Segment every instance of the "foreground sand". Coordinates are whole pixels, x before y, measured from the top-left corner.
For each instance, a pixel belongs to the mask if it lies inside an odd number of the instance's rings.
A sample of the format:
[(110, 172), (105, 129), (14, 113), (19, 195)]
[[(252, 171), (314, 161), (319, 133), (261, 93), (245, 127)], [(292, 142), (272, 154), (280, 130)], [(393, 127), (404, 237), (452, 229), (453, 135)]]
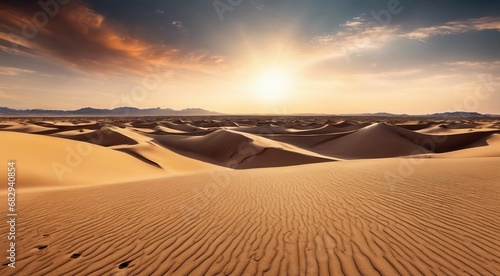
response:
[[(75, 187), (54, 191), (25, 191), (19, 195), (18, 249), (19, 253), (16, 270), (1, 266), (0, 275), (263, 275), (434, 275), (500, 275), (500, 187), (499, 158), (426, 159), (416, 165), (412, 173), (394, 181), (386, 179), (386, 172), (396, 173), (407, 160), (402, 158), (333, 162), (278, 168), (210, 172), (125, 184), (105, 185), (82, 188)], [(0, 231), (5, 234), (7, 224), (2, 223)], [(1, 238), (0, 247), (6, 248), (6, 240)]]

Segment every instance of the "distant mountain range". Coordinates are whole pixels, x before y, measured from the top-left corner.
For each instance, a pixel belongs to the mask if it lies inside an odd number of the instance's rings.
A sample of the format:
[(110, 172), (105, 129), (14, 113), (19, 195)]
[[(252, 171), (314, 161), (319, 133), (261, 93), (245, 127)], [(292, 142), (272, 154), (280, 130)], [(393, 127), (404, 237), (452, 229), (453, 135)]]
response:
[(475, 118), (488, 117), (492, 115), (488, 115), (482, 114), (475, 112), (470, 112), (459, 111), (455, 112), (449, 112), (439, 113), (420, 115), (397, 114), (393, 114), (384, 112), (374, 113), (367, 113), (355, 114), (343, 115), (346, 116), (379, 117), (407, 117), (405, 116), (412, 117), (433, 117), (454, 118), (458, 118), (462, 117), (471, 118)]
[[(191, 108), (180, 110), (176, 110), (168, 108), (153, 108), (141, 109), (133, 107), (121, 107), (113, 109), (99, 109), (88, 107), (75, 110), (56, 110), (34, 109), (20, 110), (4, 107), (0, 107), (0, 116), (114, 116), (118, 117), (123, 116), (206, 116), (229, 115), (198, 108)], [(494, 116), (496, 115), (486, 115), (475, 112), (467, 112), (460, 111), (456, 112), (447, 112), (422, 115), (393, 114), (384, 112), (374, 113), (342, 114), (328, 114), (312, 113), (290, 114), (283, 114), (278, 116), (345, 116), (368, 117), (432, 117), (455, 118), (480, 118)], [(263, 114), (263, 116), (271, 116), (274, 114)], [(259, 114), (250, 114), (253, 116), (259, 116)]]
[(358, 117), (426, 117), (441, 118), (439, 117), (446, 118), (481, 118), (486, 117), (497, 116), (499, 115), (488, 115), (482, 114), (475, 112), (469, 112), (460, 111), (456, 112), (449, 112), (429, 114), (416, 115), (400, 114), (394, 114), (385, 112), (371, 113), (363, 113), (341, 114), (329, 114), (313, 113), (309, 113), (291, 114), (289, 115), (308, 116), (335, 116)]
[(452, 112), (436, 113), (429, 116), (436, 117), (453, 117), (451, 118), (457, 117), (461, 117), (476, 118), (494, 116), (492, 115), (488, 115), (482, 114), (475, 112), (466, 112), (461, 111), (457, 112)]
[(191, 108), (180, 110), (175, 110), (168, 108), (164, 109), (160, 108), (154, 108), (142, 109), (131, 107), (121, 107), (113, 109), (99, 109), (88, 107), (75, 110), (71, 110), (67, 111), (63, 110), (52, 110), (36, 109), (18, 110), (5, 107), (0, 107), (0, 116), (198, 116), (221, 115), (220, 113), (209, 111), (199, 108)]

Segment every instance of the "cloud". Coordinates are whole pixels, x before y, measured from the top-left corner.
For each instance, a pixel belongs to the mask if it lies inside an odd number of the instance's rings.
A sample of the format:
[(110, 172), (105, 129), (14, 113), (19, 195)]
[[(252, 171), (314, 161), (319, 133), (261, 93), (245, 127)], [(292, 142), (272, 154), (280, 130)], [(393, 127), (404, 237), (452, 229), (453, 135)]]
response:
[(252, 0), (251, 2), (252, 6), (253, 4), (257, 10), (261, 10), (265, 7), (264, 6), (263, 0)]
[(454, 21), (446, 23), (442, 25), (414, 29), (409, 31), (405, 31), (397, 25), (382, 25), (370, 19), (366, 16), (359, 16), (340, 25), (343, 29), (335, 33), (329, 33), (313, 37), (308, 44), (310, 46), (308, 51), (312, 50), (322, 58), (345, 57), (349, 60), (353, 56), (360, 54), (362, 50), (378, 48), (391, 41), (398, 39), (413, 39), (424, 40), (436, 35), (450, 35), (463, 33), (472, 31), (495, 30), (500, 31), (500, 18), (496, 17), (485, 17), (460, 21)]
[[(52, 17), (46, 16), (47, 20), (46, 25), (38, 27), (33, 23), (33, 15), (44, 11), (39, 6), (27, 4), (0, 4), (0, 46), (0, 50), (12, 53), (35, 56), (39, 58), (61, 63), (78, 70), (106, 73), (113, 72), (131, 72), (141, 74), (152, 64), (161, 65), (167, 68), (216, 65), (224, 60), (220, 57), (213, 57), (207, 53), (200, 52), (194, 53), (166, 45), (155, 45), (132, 37), (115, 25), (107, 21), (105, 17), (78, 1), (74, 1), (59, 7), (59, 12)], [(199, 60), (215, 62), (212, 64), (208, 63), (196, 64)], [(194, 55), (204, 57), (195, 59), (187, 58)], [(11, 46), (19, 51), (9, 50), (5, 46)]]
[(417, 39), (422, 40), (427, 39), (433, 36), (442, 35), (450, 35), (463, 33), (472, 31), (495, 30), (500, 31), (500, 18), (496, 17), (483, 17), (481, 18), (464, 20), (462, 21), (454, 21), (446, 23), (443, 25), (433, 26), (429, 27), (419, 28), (401, 36), (412, 39)]
[(456, 62), (450, 62), (443, 64), (449, 67), (457, 68), (476, 69), (488, 69), (486, 70), (500, 69), (500, 61), (490, 61), (486, 62), (476, 61), (460, 61)]
[(177, 21), (175, 20), (171, 22), (171, 25), (178, 29), (182, 29), (180, 30), (184, 29), (183, 23), (181, 21)]
[(421, 69), (411, 68), (409, 69), (393, 71), (381, 72), (374, 74), (368, 75), (372, 78), (390, 78), (390, 79), (402, 77), (413, 76), (423, 72), (423, 70)]
[(22, 74), (23, 74), (30, 73), (28, 74), (37, 73), (34, 71), (25, 69), (10, 67), (0, 67), (0, 75), (15, 76)]
[(364, 26), (367, 24), (367, 20), (363, 17), (354, 17), (352, 20), (348, 21), (345, 23), (340, 26), (342, 26), (350, 28), (359, 28)]
[(363, 49), (377, 48), (389, 41), (396, 38), (399, 30), (398, 27), (375, 24), (363, 17), (356, 17), (340, 26), (344, 29), (334, 34), (325, 34), (313, 37), (310, 43), (314, 52), (329, 57), (337, 57), (344, 56), (349, 60), (351, 55), (356, 55)]
[(158, 8), (155, 12), (155, 14), (164, 14), (164, 11), (159, 9)]

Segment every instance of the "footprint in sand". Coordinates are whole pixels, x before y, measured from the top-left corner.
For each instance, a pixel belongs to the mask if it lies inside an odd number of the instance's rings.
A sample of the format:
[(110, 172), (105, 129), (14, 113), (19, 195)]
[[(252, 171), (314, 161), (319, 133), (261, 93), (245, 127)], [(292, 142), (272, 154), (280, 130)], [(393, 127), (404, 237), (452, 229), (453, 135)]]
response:
[(120, 269), (124, 269), (127, 268), (132, 261), (127, 261), (122, 263), (121, 263), (118, 268)]

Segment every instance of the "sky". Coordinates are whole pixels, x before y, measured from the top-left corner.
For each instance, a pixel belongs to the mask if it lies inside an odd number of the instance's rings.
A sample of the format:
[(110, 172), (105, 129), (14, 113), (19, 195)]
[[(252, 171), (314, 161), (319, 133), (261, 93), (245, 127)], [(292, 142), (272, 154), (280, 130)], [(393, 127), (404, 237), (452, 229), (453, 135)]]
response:
[(27, 1), (1, 0), (0, 5), (0, 106), (18, 109), (48, 109), (69, 110), (90, 107), (110, 109), (125, 106), (144, 108), (200, 108), (230, 114), (272, 114), (281, 115), (303, 113), (345, 114), (375, 112), (388, 112), (402, 114), (425, 114), (450, 111), (462, 111), (500, 114), (500, 1), (430, 0), (197, 0), (183, 1), (161, 0), (47, 0)]

